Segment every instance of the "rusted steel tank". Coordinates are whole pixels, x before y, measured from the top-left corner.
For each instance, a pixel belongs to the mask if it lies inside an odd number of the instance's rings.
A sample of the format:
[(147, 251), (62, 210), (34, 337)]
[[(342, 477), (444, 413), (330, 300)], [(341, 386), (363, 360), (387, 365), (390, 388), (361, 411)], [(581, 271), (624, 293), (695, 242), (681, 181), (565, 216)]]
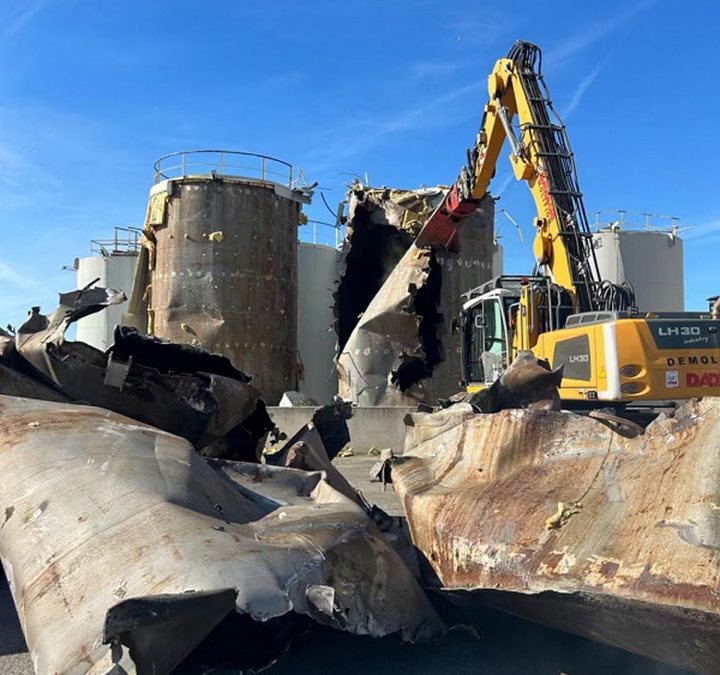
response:
[(146, 302), (147, 328), (154, 335), (176, 341), (187, 342), (230, 358), (234, 365), (251, 376), (269, 404), (278, 403), (284, 391), (297, 388), (297, 233), (302, 203), (309, 202), (309, 191), (294, 189), (291, 165), (266, 156), (224, 151), (191, 151), (165, 156), (156, 163), (156, 182), (150, 194), (143, 241), (150, 254), (140, 261), (145, 263), (145, 279), (136, 278)]
[(460, 335), (453, 327), (464, 292), (491, 277), (494, 203), (491, 197), (484, 198), (458, 234), (460, 250), (439, 252), (414, 245), (413, 240), (444, 197), (447, 188), (442, 187), (405, 190), (354, 185), (350, 190), (346, 242), (335, 306), (339, 350), (338, 359), (339, 395), (363, 406), (389, 405), (394, 406), (412, 405), (420, 401), (431, 403), (457, 393), (460, 363)]
[(412, 415), (405, 454), (392, 469), (392, 482), (403, 504), (414, 543), (426, 560), (428, 580), (468, 604), (490, 605), (530, 619), (694, 671), (716, 673), (720, 659), (720, 459), (720, 397), (688, 402), (672, 416), (661, 416), (649, 425), (644, 434), (631, 439), (619, 435), (596, 420), (566, 412), (538, 410), (507, 410), (494, 414), (476, 414), (464, 403), (439, 413)]

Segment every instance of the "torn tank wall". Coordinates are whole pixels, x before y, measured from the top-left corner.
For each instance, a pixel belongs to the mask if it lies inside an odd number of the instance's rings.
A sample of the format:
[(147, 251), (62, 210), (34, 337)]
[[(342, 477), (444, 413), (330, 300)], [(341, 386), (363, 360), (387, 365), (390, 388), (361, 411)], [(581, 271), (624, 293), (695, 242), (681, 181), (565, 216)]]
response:
[(361, 405), (411, 405), (419, 401), (431, 402), (457, 392), (460, 375), (460, 336), (453, 328), (454, 319), (459, 315), (462, 293), (492, 276), (494, 203), (488, 196), (460, 231), (460, 252), (437, 252), (413, 246), (413, 240), (445, 193), (444, 187), (411, 191), (357, 187), (350, 190), (346, 244), (335, 308), (339, 350), (338, 359), (339, 393)]
[(138, 272), (131, 302), (131, 323), (143, 328), (138, 303), (147, 306), (147, 329), (151, 334), (178, 342), (185, 342), (228, 357), (236, 367), (248, 373), (269, 403), (278, 403), (284, 391), (297, 389), (297, 228), (301, 215), (301, 202), (309, 201), (308, 194), (268, 181), (211, 174), (164, 180), (155, 185), (151, 191), (144, 230), (147, 268)]
[(254, 667), (258, 652), (279, 640), (277, 656), (293, 619), (306, 618), (357, 634), (380, 636), (396, 632), (409, 641), (438, 639), (445, 628), (413, 576), (361, 508), (331, 487), (322, 474), (241, 462), (220, 462), (214, 471), (185, 440), (101, 408), (0, 396), (0, 555), (37, 673), (169, 673), (220, 626), (228, 630), (224, 644)]
[(462, 404), (434, 414), (411, 414), (405, 452), (392, 469), (393, 484), (406, 513), (413, 543), (424, 557), (428, 583), (456, 593), (465, 604), (486, 604), (558, 628), (695, 671), (716, 672), (720, 657), (720, 539), (716, 506), (720, 501), (720, 398), (689, 401), (672, 416), (661, 415), (637, 438), (625, 438), (594, 419), (569, 413), (540, 410), (507, 410), (494, 414), (473, 414), (471, 407)]
[[(339, 352), (341, 353), (362, 315), (412, 243), (417, 226), (413, 226), (413, 220), (390, 220), (382, 206), (384, 193), (397, 201), (404, 192), (398, 191), (363, 190), (358, 188), (350, 191), (344, 249), (340, 267), (340, 278), (335, 298), (334, 313)], [(430, 207), (420, 204), (421, 210)]]

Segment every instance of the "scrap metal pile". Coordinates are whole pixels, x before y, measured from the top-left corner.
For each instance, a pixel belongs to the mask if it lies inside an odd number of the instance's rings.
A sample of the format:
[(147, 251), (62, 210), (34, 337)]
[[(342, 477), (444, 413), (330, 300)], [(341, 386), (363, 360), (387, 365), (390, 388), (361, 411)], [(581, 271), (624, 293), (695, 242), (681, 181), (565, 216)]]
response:
[[(617, 433), (608, 422), (560, 410), (557, 384), (562, 375), (524, 352), (487, 391), (444, 399), (433, 409), (408, 415), (405, 451), (388, 460), (387, 473), (401, 501), (421, 567), (417, 580), (382, 529), (389, 519), (365, 501), (330, 462), (348, 440), (349, 405), (341, 402), (318, 409), (305, 426), (283, 444), (250, 380), (224, 357), (139, 335), (135, 330), (120, 327), (107, 354), (63, 336), (74, 320), (124, 299), (121, 292), (92, 288), (61, 295), (60, 307), (47, 317), (34, 308), (25, 324), (0, 336), (0, 554), (36, 672), (97, 674), (198, 672), (222, 662), (253, 669), (271, 663), (312, 624), (373, 636), (397, 634), (409, 642), (439, 640), (447, 629), (421, 586), (439, 590), (462, 606), (486, 605), (682, 667), (710, 674), (720, 660), (720, 523), (719, 399), (691, 400), (672, 415), (663, 414), (638, 435)], [(269, 432), (276, 451), (262, 452)]]
[(140, 336), (135, 330), (118, 328), (115, 345), (106, 353), (62, 337), (72, 321), (125, 298), (121, 293), (95, 288), (62, 295), (59, 309), (45, 317), (36, 307), (14, 336), (4, 332), (0, 359), (0, 553), (36, 673), (168, 673), (181, 664), (191, 672), (226, 658), (235, 664), (256, 668), (274, 660), (310, 620), (357, 634), (380, 636), (397, 632), (407, 641), (438, 640), (445, 628), (413, 576), (368, 515), (361, 499), (329, 462), (347, 439), (343, 405), (323, 409), (265, 464), (258, 461), (271, 422), (258, 393), (227, 359), (189, 347)]

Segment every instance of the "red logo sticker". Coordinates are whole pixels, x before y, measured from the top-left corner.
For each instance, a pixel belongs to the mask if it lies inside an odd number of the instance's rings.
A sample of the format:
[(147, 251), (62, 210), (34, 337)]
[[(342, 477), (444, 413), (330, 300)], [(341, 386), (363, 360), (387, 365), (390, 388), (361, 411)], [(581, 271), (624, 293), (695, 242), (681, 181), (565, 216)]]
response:
[(700, 387), (720, 387), (720, 373), (716, 372), (709, 372), (701, 374), (691, 373), (687, 373), (686, 378), (686, 385), (693, 388)]

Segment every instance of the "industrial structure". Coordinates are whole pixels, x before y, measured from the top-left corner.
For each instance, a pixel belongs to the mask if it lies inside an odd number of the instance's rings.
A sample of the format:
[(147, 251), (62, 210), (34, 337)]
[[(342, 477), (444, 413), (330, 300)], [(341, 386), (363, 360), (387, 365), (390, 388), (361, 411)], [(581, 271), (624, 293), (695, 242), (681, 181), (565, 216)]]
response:
[(300, 364), (298, 390), (319, 404), (329, 403), (338, 392), (338, 384), (334, 361), (336, 346), (336, 336), (333, 330), (333, 299), (339, 279), (341, 254), (341, 241), (340, 230), (337, 225), (311, 221), (300, 227), (298, 251), (298, 349)]
[(640, 229), (617, 221), (603, 226), (593, 232), (593, 246), (602, 278), (616, 284), (631, 283), (635, 294), (635, 303), (640, 312), (656, 311), (677, 312), (684, 310), (684, 273), (683, 242), (675, 228), (664, 230), (644, 227)]
[(504, 250), (502, 246), (496, 237), (493, 242), (492, 265), (492, 277), (503, 275), (504, 257)]
[(298, 389), (297, 295), (298, 231), (302, 204), (309, 203), (312, 190), (295, 186), (291, 164), (265, 155), (223, 150), (180, 151), (160, 158), (155, 165), (155, 183), (150, 192), (143, 237), (144, 253), (139, 264), (127, 320), (152, 335), (190, 344), (229, 357), (235, 366), (250, 375), (269, 403), (277, 403), (285, 391)]
[(467, 287), (489, 279), (492, 273), (494, 252), (493, 229), (494, 202), (490, 196), (475, 205), (459, 235), (460, 246), (454, 251), (422, 249), (413, 242), (435, 209), (445, 198), (448, 188), (438, 187), (413, 190), (377, 188), (356, 184), (349, 190), (346, 241), (335, 307), (338, 353), (339, 394), (359, 405), (376, 406), (413, 405), (418, 402), (434, 403), (457, 392), (459, 379), (460, 336), (456, 328), (462, 293)]
[[(76, 261), (79, 289), (60, 294), (58, 308), (45, 315), (34, 305), (22, 326), (0, 330), (0, 559), (36, 673), (139, 673), (206, 672), (217, 667), (256, 672), (272, 664), (316, 624), (361, 635), (438, 643), (451, 625), (476, 626), (476, 611), (490, 607), (698, 673), (717, 673), (720, 660), (720, 371), (720, 298), (705, 312), (682, 312), (682, 245), (677, 232), (627, 231), (621, 222), (590, 230), (566, 132), (544, 85), (539, 47), (518, 41), (491, 71), (481, 128), (454, 185), (407, 190), (352, 183), (346, 205), (323, 237), (302, 212), (315, 186), (300, 187), (288, 163), (263, 155), (221, 150), (182, 151), (158, 159), (143, 229), (117, 229), (113, 240), (92, 242), (92, 257)], [(516, 179), (526, 182), (537, 208), (531, 274), (490, 276), (502, 269), (502, 250), (493, 229), (495, 202), (488, 188), (506, 138)], [(392, 484), (391, 512), (365, 488), (371, 483)], [(285, 392), (296, 389), (324, 403), (334, 395), (342, 396), (319, 408)], [(105, 319), (84, 324), (77, 341), (66, 338), (73, 324), (95, 315)], [(341, 460), (358, 460), (344, 476)], [(633, 404), (647, 417), (629, 419)]]
[[(98, 286), (120, 290), (130, 297), (140, 246), (139, 240), (142, 233), (138, 228), (126, 227), (115, 227), (113, 238), (92, 240), (90, 247), (91, 256), (76, 259), (75, 264), (77, 288), (82, 289), (95, 282)], [(114, 327), (122, 322), (123, 308), (117, 305), (109, 307), (105, 312), (93, 314), (77, 321), (77, 339), (103, 351), (107, 350), (113, 343)]]

